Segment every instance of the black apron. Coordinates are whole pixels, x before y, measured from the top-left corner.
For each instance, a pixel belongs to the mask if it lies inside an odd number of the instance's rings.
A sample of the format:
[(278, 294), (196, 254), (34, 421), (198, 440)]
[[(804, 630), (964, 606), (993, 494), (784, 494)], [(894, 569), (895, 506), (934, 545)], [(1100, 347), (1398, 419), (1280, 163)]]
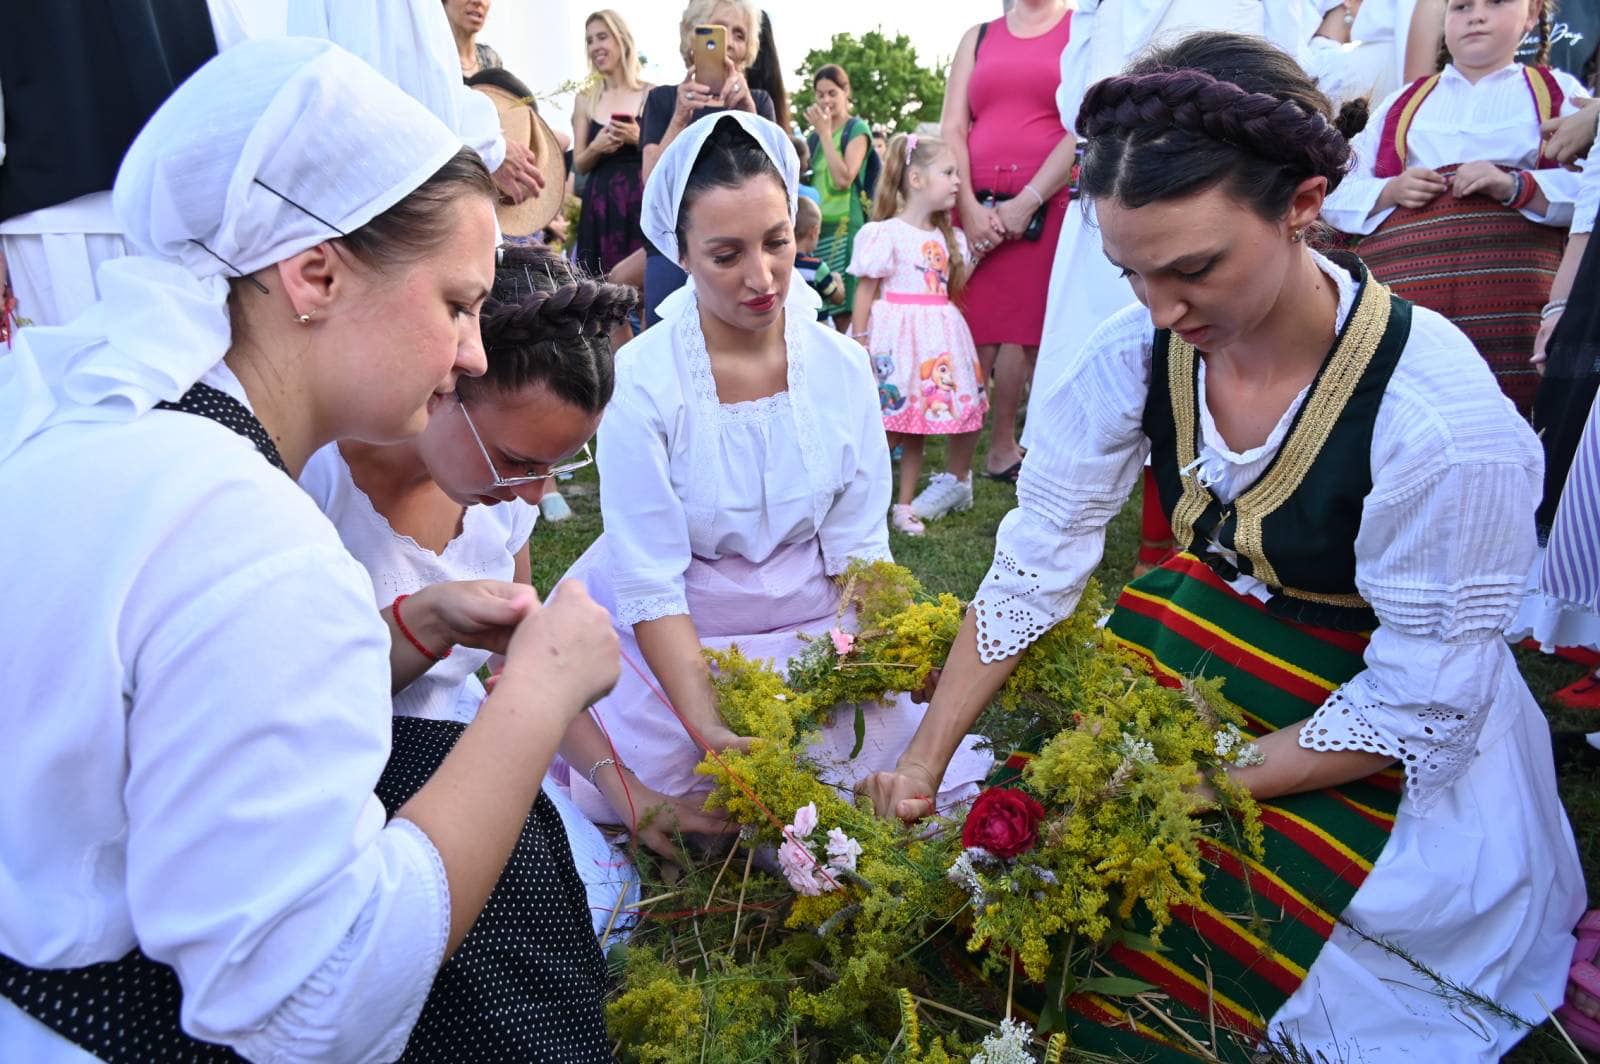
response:
[(1547, 345), (1545, 371), (1535, 396), (1532, 422), (1545, 451), (1545, 474), (1543, 498), (1536, 513), (1540, 543), (1548, 537), (1576, 450), (1600, 386), (1600, 299), (1594, 298), (1600, 290), (1600, 236), (1591, 236), (1571, 288), (1571, 298)]
[[(401, 1061), (519, 1061), (610, 1062), (602, 1011), (607, 969), (593, 930), (586, 891), (576, 870), (558, 810), (541, 791), (494, 891), (462, 944), (437, 973)], [(181, 988), (174, 970), (135, 950), (122, 959), (73, 969), (32, 969), (0, 955), (0, 996), (88, 1053), (117, 1064), (242, 1060), (230, 1048), (190, 1038), (180, 1027)], [(432, 776), (466, 727), (457, 722), (395, 717), (392, 753), (375, 790), (391, 817)], [(272, 465), (288, 471), (265, 429), (247, 408), (223, 392), (198, 383), (177, 402), (158, 406), (206, 417), (248, 438)]]

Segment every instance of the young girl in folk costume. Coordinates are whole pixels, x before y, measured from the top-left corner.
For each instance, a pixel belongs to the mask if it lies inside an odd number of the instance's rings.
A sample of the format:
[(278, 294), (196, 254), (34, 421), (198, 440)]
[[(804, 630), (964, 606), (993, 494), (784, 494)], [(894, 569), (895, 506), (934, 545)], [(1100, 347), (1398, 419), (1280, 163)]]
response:
[(892, 527), (907, 535), (922, 535), (925, 521), (972, 507), (970, 459), (933, 478), (921, 494), (912, 499), (920, 471), (926, 435), (968, 435), (982, 429), (987, 404), (972, 336), (953, 300), (958, 298), (972, 262), (965, 236), (952, 228), (951, 215), (960, 189), (956, 159), (940, 139), (901, 134), (890, 142), (872, 221), (857, 235), (849, 271), (861, 279), (856, 290), (853, 320), (855, 336), (866, 341), (877, 377), (884, 424), (893, 444), (902, 448), (898, 497), (892, 509)]
[[(1159, 986), (1161, 1003), (1068, 994), (1060, 1016), (1075, 1048), (1133, 1060), (1180, 1061), (1207, 1041), (1207, 1059), (1237, 1061), (1268, 1040), (1276, 1060), (1498, 1062), (1563, 992), (1585, 895), (1582, 871), (1556, 786), (1546, 723), (1500, 631), (1516, 610), (1534, 553), (1540, 458), (1534, 433), (1508, 405), (1471, 341), (1439, 314), (1396, 298), (1354, 258), (1320, 256), (1303, 237), (1348, 171), (1349, 149), (1327, 101), (1293, 60), (1255, 38), (1202, 32), (1149, 55), (1088, 91), (1075, 127), (1086, 137), (1080, 189), (1094, 205), (1105, 252), (1126, 274), (1141, 302), (1111, 317), (1033, 404), (1047, 426), (1022, 469), (1016, 510), (999, 525), (994, 561), (963, 621), (925, 717), (896, 770), (863, 783), (881, 815), (924, 816), (948, 750), (1015, 671), (1020, 653), (1073, 610), (1103, 554), (1106, 523), (1124, 507), (1149, 454), (1163, 509), (1184, 552), (1127, 586), (1105, 625), (1112, 639), (1153, 661), (1170, 685), (1187, 676), (1220, 679), (1256, 734), (1263, 762), (1226, 770), (1262, 807), (1264, 859), (1248, 862), (1225, 840), (1205, 858), (1204, 905), (1175, 911), (1158, 951), (1125, 939), (1104, 956), (1110, 971)], [(1017, 979), (1014, 996), (1023, 1008), (1059, 1001)]]
[(1541, 38), (1540, 61), (1547, 55), (1552, 14), (1547, 0), (1451, 0), (1444, 15), (1444, 61), (1438, 74), (1414, 82), (1386, 99), (1354, 142), (1358, 168), (1327, 200), (1322, 217), (1343, 232), (1364, 235), (1359, 252), (1376, 277), (1404, 297), (1444, 314), (1466, 332), (1493, 369), (1502, 389), (1526, 416), (1538, 382), (1528, 359), (1572, 215), (1579, 177), (1542, 154), (1541, 122), (1577, 109), (1573, 99), (1587, 95), (1575, 78), (1544, 66), (1522, 66), (1513, 60), (1522, 37), (1537, 27)]

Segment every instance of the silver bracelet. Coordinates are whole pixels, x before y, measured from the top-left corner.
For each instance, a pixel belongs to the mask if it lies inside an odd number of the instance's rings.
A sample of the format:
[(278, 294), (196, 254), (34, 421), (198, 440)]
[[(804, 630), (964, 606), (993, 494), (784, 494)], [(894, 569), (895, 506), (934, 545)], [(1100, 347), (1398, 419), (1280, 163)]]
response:
[(1036, 207), (1042, 207), (1045, 202), (1044, 198), (1030, 182), (1023, 186), (1023, 190), (1031, 193), (1036, 198)]
[(1541, 320), (1547, 320), (1563, 312), (1568, 303), (1568, 299), (1564, 298), (1552, 300), (1546, 304), (1541, 311)]
[(592, 766), (587, 775), (588, 782), (592, 787), (596, 786), (595, 781), (595, 777), (599, 770), (609, 765), (618, 767), (620, 772), (622, 767), (618, 761), (612, 757), (607, 757), (598, 761)]

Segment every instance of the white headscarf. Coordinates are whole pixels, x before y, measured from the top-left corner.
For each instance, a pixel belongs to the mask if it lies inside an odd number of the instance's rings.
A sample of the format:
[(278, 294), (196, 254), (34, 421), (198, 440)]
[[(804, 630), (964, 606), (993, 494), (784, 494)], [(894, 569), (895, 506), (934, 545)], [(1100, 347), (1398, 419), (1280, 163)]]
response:
[[(644, 187), (640, 224), (646, 238), (667, 258), (676, 263), (682, 261), (676, 235), (677, 221), (689, 176), (707, 141), (719, 123), (733, 120), (750, 135), (774, 163), (785, 185), (791, 222), (795, 216), (799, 178), (799, 160), (789, 136), (776, 124), (750, 112), (729, 110), (702, 117), (677, 136), (662, 152)], [(812, 315), (821, 307), (821, 299), (805, 282), (791, 283), (785, 306)], [(659, 317), (669, 320), (693, 302), (694, 281), (690, 275), (683, 288), (669, 295), (658, 308)]]
[(410, 194), (462, 147), (460, 139), (427, 109), (349, 53), (331, 43), (301, 37), (241, 42), (205, 64), (164, 103), (133, 142), (116, 177), (112, 203), (135, 255), (106, 262), (97, 273), (101, 299), (70, 325), (22, 329), (10, 356), (0, 360), (0, 462), (38, 431), (65, 421), (130, 421), (162, 401), (175, 400), (223, 358), (232, 340), (227, 307), (228, 277), (250, 273), (361, 226)]

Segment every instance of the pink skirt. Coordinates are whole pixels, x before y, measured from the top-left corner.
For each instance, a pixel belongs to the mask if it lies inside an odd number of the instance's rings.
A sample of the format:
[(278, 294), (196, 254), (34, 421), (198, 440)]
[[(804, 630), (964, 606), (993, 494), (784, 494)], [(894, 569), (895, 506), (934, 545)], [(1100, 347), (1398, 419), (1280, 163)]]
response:
[[(736, 556), (712, 561), (693, 558), (685, 577), (688, 608), (704, 646), (719, 649), (735, 645), (750, 659), (770, 659), (779, 670), (806, 647), (801, 634), (823, 638), (836, 621), (840, 589), (826, 573), (818, 542), (814, 539), (782, 547), (760, 564)], [(625, 662), (616, 689), (591, 710), (616, 747), (620, 758), (645, 784), (664, 794), (677, 796), (710, 790), (710, 780), (693, 772), (703, 756), (678, 719)], [(857, 781), (873, 773), (892, 769), (920, 724), (925, 708), (903, 695), (892, 702), (865, 710), (866, 734), (860, 753), (852, 760), (849, 755), (855, 744), (853, 711), (842, 707), (808, 750), (822, 778), (848, 796)], [(951, 760), (936, 801), (941, 812), (975, 796), (992, 765), (991, 753), (976, 749), (976, 736), (967, 736)], [(581, 580), (595, 600), (616, 616), (606, 536), (599, 537), (563, 578)], [(602, 794), (575, 770), (570, 777), (571, 794), (581, 810), (597, 823), (617, 823), (619, 819)], [(630, 626), (616, 626), (623, 654), (649, 673)]]

